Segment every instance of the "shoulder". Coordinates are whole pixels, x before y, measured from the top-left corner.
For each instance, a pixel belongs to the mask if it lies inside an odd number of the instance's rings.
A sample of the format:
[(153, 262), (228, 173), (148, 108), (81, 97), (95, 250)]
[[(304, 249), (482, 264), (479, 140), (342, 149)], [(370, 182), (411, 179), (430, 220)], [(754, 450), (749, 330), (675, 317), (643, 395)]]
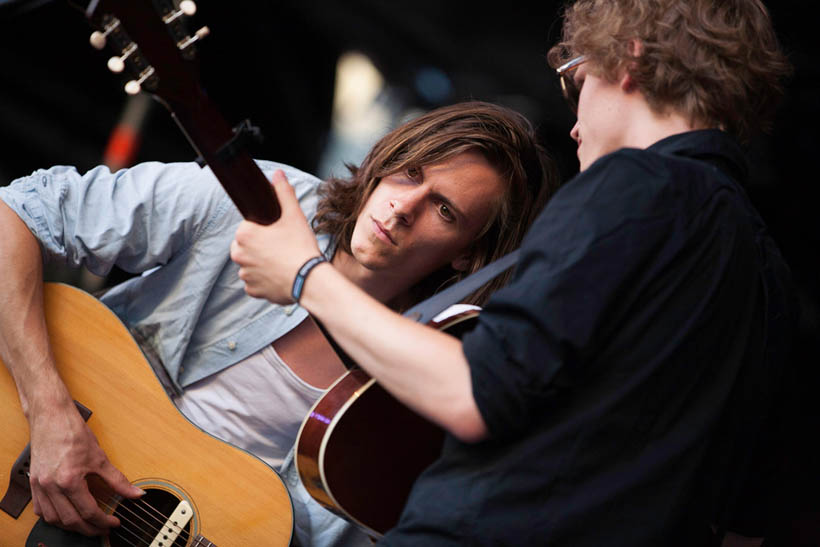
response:
[(256, 160), (257, 164), (266, 176), (271, 179), (275, 171), (281, 169), (285, 174), (289, 182), (294, 188), (298, 198), (302, 199), (304, 194), (315, 192), (323, 182), (320, 178), (297, 168), (286, 164), (267, 160)]
[(693, 214), (713, 196), (726, 190), (734, 192), (735, 188), (729, 178), (708, 162), (650, 150), (624, 148), (602, 157), (565, 184), (547, 206), (557, 209), (578, 209), (595, 215), (603, 220), (610, 218), (641, 218), (645, 216), (656, 218), (661, 215)]

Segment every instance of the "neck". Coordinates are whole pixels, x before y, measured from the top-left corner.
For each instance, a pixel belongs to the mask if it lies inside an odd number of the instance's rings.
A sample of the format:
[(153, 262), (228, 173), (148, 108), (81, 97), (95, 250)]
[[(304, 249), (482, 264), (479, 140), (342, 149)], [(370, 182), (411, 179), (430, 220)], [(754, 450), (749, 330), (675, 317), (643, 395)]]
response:
[(375, 299), (385, 304), (389, 303), (405, 293), (411, 286), (403, 279), (390, 277), (383, 272), (370, 270), (361, 265), (352, 255), (340, 249), (335, 252), (331, 262), (335, 268), (352, 282)]
[(691, 122), (688, 117), (671, 108), (662, 113), (654, 112), (644, 100), (639, 99), (627, 121), (625, 135), (625, 146), (644, 149), (665, 138), (674, 135), (700, 129), (706, 129), (705, 125), (696, 124)]

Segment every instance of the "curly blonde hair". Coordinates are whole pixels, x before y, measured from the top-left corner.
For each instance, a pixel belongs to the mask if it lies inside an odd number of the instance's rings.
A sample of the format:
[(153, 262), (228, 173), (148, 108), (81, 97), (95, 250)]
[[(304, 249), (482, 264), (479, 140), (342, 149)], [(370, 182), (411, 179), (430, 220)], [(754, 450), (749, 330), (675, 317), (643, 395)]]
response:
[(687, 116), (692, 124), (720, 128), (745, 141), (758, 129), (770, 129), (776, 106), (783, 93), (782, 79), (791, 73), (791, 66), (779, 46), (768, 12), (760, 0), (580, 0), (565, 9), (562, 41), (549, 50), (548, 59), (553, 68), (578, 55), (587, 55), (591, 72), (610, 81), (615, 81), (625, 68), (631, 75), (652, 109), (661, 113), (673, 109)]
[[(321, 188), (321, 198), (313, 224), (316, 233), (328, 233), (337, 236), (339, 248), (349, 253), (351, 240), (356, 221), (367, 200), (380, 180), (387, 175), (443, 161), (465, 152), (479, 152), (496, 169), (506, 183), (505, 195), (472, 246), (472, 260), (466, 271), (460, 272), (447, 266), (429, 276), (412, 290), (412, 300), (417, 301), (427, 297), (517, 248), (530, 225), (559, 184), (558, 172), (554, 163), (539, 143), (534, 128), (524, 116), (506, 107), (479, 101), (472, 101), (442, 107), (424, 114), (391, 131), (376, 143), (360, 166), (347, 165), (350, 178), (332, 178)], [(504, 284), (510, 276), (506, 274), (498, 277), (473, 294), (466, 302), (483, 305), (491, 293)]]

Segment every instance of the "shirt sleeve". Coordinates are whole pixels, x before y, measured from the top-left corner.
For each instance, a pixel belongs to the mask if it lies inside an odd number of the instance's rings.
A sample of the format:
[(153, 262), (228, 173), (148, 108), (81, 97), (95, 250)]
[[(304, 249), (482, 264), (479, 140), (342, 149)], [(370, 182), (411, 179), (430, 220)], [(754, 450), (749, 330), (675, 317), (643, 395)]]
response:
[(105, 167), (97, 167), (82, 175), (73, 167), (57, 166), (14, 181), (8, 187), (0, 188), (0, 198), (18, 214), (42, 245), (45, 258), (62, 262), (71, 266), (85, 266), (95, 274), (104, 275), (115, 265), (129, 272), (141, 272), (165, 263), (191, 243), (215, 215), (229, 206), (229, 200), (209, 170), (192, 163), (165, 164), (152, 162), (112, 173)]
[(620, 328), (619, 317), (645, 288), (644, 277), (650, 277), (651, 263), (662, 250), (672, 216), (669, 195), (647, 183), (634, 184), (634, 177), (652, 180), (652, 169), (635, 163), (628, 155), (620, 155), (595, 165), (561, 189), (538, 218), (523, 242), (521, 256), (511, 283), (493, 296), (481, 312), (475, 329), (463, 337), (463, 350), (471, 368), (474, 397), (492, 437), (503, 437), (527, 430), (549, 405), (560, 404), (561, 397), (580, 381), (598, 351), (613, 340), (614, 329)]

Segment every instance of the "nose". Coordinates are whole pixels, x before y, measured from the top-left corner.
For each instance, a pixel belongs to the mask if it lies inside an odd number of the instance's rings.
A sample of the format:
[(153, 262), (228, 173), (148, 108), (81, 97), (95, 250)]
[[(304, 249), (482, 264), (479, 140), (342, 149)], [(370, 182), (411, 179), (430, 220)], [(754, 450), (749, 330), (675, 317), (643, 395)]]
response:
[(580, 137), (579, 130), (579, 125), (577, 120), (570, 132), (570, 135), (572, 139), (576, 141), (576, 143), (578, 142)]
[(394, 198), (389, 201), (392, 214), (396, 217), (399, 223), (409, 226), (414, 222), (418, 208), (424, 199), (424, 189), (421, 187), (417, 187)]

